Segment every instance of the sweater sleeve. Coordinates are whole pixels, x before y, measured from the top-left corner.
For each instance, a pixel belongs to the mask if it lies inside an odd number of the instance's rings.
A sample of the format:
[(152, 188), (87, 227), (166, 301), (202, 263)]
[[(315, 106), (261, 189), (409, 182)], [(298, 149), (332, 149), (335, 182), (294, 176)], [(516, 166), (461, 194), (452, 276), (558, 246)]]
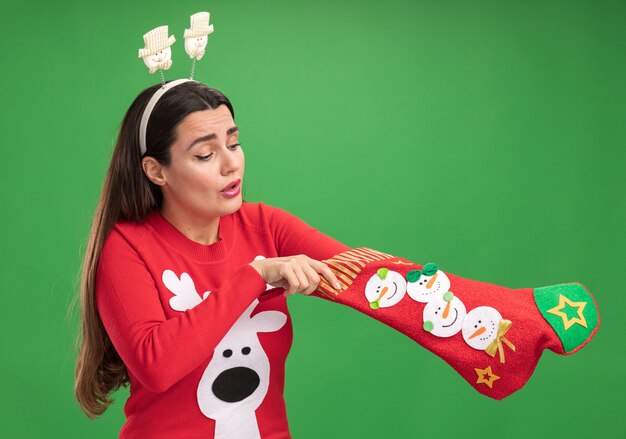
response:
[(337, 240), (319, 231), (291, 213), (276, 207), (267, 206), (270, 210), (268, 222), (272, 234), (274, 238), (275, 245), (279, 256), (286, 256), (300, 254), (304, 254), (314, 259), (319, 260), (327, 259), (339, 253), (349, 250), (349, 247)]
[(154, 392), (163, 392), (195, 369), (213, 353), (214, 349), (231, 327), (251, 303), (264, 292), (266, 284), (256, 270), (247, 264), (243, 265), (203, 301), (193, 308), (181, 313), (174, 318), (166, 319), (158, 294), (156, 283), (139, 254), (125, 239), (113, 230), (105, 243), (98, 266), (95, 291), (97, 308), (103, 324), (115, 348), (128, 369), (145, 387)]

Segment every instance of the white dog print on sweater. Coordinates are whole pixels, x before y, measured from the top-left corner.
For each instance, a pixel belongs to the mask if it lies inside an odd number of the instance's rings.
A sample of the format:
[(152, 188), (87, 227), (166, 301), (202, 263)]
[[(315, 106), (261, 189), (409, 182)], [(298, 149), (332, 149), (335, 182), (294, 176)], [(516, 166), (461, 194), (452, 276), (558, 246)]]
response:
[(270, 365), (269, 360), (259, 341), (257, 333), (278, 331), (286, 322), (287, 318), (284, 313), (277, 311), (265, 311), (249, 317), (259, 301), (255, 300), (236, 322), (215, 349), (212, 360), (208, 365), (200, 381), (197, 391), (197, 399), (199, 407), (204, 415), (216, 421), (215, 439), (247, 439), (260, 438), (255, 412), (265, 397), (269, 385)]
[[(212, 358), (202, 376), (197, 389), (197, 401), (202, 414), (216, 422), (215, 439), (259, 439), (260, 435), (255, 412), (264, 399), (269, 386), (270, 366), (269, 360), (259, 341), (257, 334), (261, 332), (274, 332), (283, 327), (288, 317), (280, 311), (264, 311), (250, 317), (259, 302), (256, 298), (234, 324), (215, 349)], [(201, 298), (189, 274), (183, 272), (179, 279), (172, 270), (165, 270), (162, 275), (163, 284), (175, 295), (170, 300), (170, 305), (174, 310), (183, 311), (193, 308), (209, 296), (210, 291), (206, 291)]]
[(165, 270), (162, 275), (162, 280), (164, 284), (174, 295), (169, 301), (170, 307), (175, 310), (182, 312), (193, 308), (207, 298), (211, 291), (205, 291), (201, 297), (197, 292), (193, 281), (187, 272), (181, 273), (180, 280), (172, 270)]

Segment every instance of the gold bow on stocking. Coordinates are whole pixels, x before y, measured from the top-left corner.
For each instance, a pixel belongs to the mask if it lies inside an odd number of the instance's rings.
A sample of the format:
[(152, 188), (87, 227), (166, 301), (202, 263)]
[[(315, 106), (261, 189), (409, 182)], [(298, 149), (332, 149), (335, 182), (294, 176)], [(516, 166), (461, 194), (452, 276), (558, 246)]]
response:
[(508, 340), (503, 336), (510, 328), (513, 323), (509, 320), (504, 319), (499, 322), (497, 335), (496, 339), (489, 344), (485, 350), (490, 356), (494, 357), (497, 349), (499, 353), (499, 358), (501, 363), (505, 363), (504, 353), (502, 343), (503, 341), (511, 350), (515, 351), (515, 346)]

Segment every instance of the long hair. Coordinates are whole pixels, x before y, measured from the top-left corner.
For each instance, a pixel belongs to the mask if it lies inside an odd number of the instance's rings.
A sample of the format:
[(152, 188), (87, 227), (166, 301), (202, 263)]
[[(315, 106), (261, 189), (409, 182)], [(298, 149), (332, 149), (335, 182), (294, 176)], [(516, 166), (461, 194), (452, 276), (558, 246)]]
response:
[[(142, 157), (139, 142), (139, 125), (144, 110), (151, 97), (161, 85), (157, 84), (142, 91), (131, 104), (122, 122), (90, 231), (82, 267), (79, 291), (80, 307), (80, 329), (76, 339), (77, 355), (74, 392), (81, 408), (89, 418), (95, 418), (103, 414), (113, 401), (108, 395), (122, 386), (128, 386), (129, 380), (126, 367), (111, 342), (98, 314), (95, 298), (96, 273), (102, 248), (114, 224), (119, 221), (128, 220), (142, 223), (150, 212), (160, 208), (163, 200), (160, 187), (151, 182), (144, 173), (141, 166)], [(146, 133), (147, 155), (153, 157), (161, 164), (167, 166), (171, 160), (170, 149), (176, 138), (176, 128), (187, 115), (193, 112), (216, 108), (224, 103), (234, 119), (234, 111), (230, 102), (222, 93), (201, 83), (189, 81), (173, 87), (161, 97), (151, 114)]]

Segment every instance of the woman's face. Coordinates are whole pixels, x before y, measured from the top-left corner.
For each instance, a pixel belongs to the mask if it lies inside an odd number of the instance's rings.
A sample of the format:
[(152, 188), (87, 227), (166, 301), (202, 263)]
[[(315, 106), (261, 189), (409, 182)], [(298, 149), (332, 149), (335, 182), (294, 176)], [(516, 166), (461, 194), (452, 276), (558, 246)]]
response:
[[(171, 163), (161, 169), (164, 182), (161, 186), (164, 199), (163, 209), (174, 210), (179, 214), (184, 213), (198, 217), (212, 218), (229, 214), (238, 210), (242, 203), (241, 189), (243, 184), (244, 166), (244, 154), (238, 142), (239, 131), (228, 109), (224, 104), (215, 109), (194, 112), (185, 117), (178, 126), (176, 140), (171, 147)], [(238, 180), (241, 182), (233, 190), (229, 187)]]

